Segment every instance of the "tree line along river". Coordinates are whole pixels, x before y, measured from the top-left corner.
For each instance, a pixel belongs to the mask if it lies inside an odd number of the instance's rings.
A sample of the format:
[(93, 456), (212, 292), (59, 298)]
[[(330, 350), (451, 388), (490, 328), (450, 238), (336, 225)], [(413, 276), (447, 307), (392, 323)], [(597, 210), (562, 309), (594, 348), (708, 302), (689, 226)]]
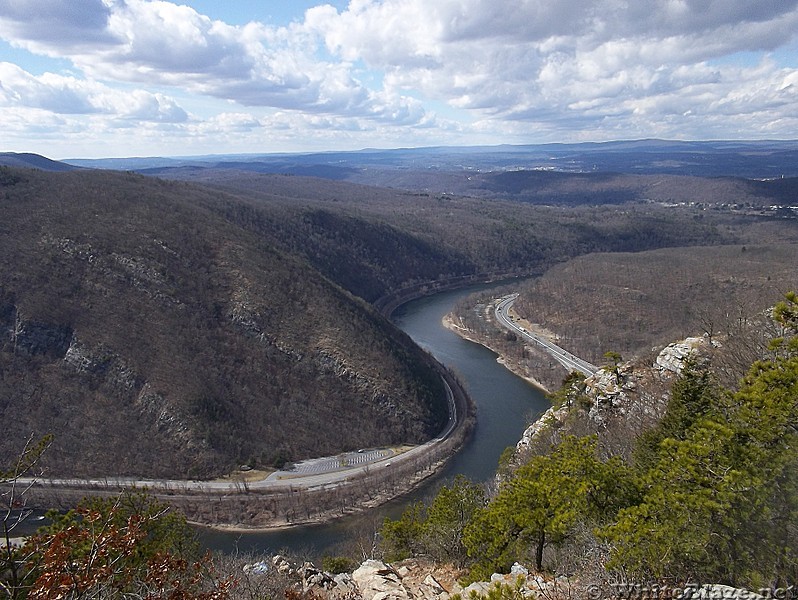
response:
[(286, 551), (314, 558), (336, 554), (353, 535), (365, 535), (378, 529), (385, 517), (396, 518), (410, 502), (429, 498), (443, 484), (460, 473), (474, 481), (486, 481), (494, 475), (500, 455), (506, 447), (516, 444), (528, 423), (548, 409), (549, 403), (541, 392), (499, 364), (495, 353), (477, 344), (463, 339), (443, 326), (442, 319), (461, 298), (492, 285), (482, 285), (437, 294), (410, 302), (399, 307), (393, 315), (394, 322), (439, 361), (455, 371), (477, 406), (477, 426), (467, 445), (456, 454), (438, 474), (413, 492), (378, 508), (327, 524), (261, 532), (233, 532), (201, 529), (200, 536), (202, 543), (210, 549), (231, 552), (273, 553)]

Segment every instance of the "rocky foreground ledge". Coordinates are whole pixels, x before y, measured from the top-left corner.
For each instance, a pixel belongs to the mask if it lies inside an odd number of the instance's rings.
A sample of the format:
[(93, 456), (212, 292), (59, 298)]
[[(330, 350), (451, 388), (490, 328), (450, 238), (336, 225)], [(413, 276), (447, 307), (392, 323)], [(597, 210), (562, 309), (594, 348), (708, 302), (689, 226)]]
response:
[(275, 555), (272, 559), (244, 566), (244, 575), (251, 580), (277, 575), (287, 578), (292, 589), (306, 598), (321, 600), (450, 600), (484, 598), (488, 597), (506, 600), (540, 599), (553, 600), (590, 600), (632, 598), (666, 598), (682, 600), (704, 599), (763, 600), (767, 597), (755, 592), (717, 584), (704, 585), (687, 583), (670, 587), (631, 583), (593, 582), (588, 583), (572, 578), (533, 573), (516, 562), (508, 574), (493, 573), (489, 581), (478, 581), (464, 587), (457, 581), (466, 572), (453, 567), (419, 559), (410, 559), (391, 564), (378, 560), (366, 560), (351, 573), (332, 574), (317, 568), (311, 563), (294, 564), (282, 555)]
[(516, 564), (509, 575), (495, 574), (489, 582), (476, 582), (464, 587), (457, 580), (466, 574), (464, 570), (419, 559), (409, 559), (391, 564), (378, 560), (366, 560), (351, 573), (332, 574), (318, 569), (312, 563), (306, 562), (300, 565), (293, 564), (284, 556), (276, 555), (269, 561), (263, 561), (244, 567), (249, 577), (267, 577), (271, 573), (276, 573), (289, 577), (295, 590), (306, 596), (323, 600), (449, 600), (457, 597), (468, 598), (475, 594), (483, 596), (496, 586), (507, 586), (522, 593), (526, 598), (538, 593), (545, 597), (553, 597), (558, 587), (565, 584), (567, 580), (541, 575), (532, 575), (523, 566)]

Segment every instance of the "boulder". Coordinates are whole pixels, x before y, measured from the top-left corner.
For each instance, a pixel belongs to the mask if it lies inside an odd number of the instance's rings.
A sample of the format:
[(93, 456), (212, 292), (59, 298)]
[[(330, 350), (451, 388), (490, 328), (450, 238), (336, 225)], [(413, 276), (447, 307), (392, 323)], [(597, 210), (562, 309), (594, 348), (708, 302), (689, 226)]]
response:
[(358, 588), (363, 600), (410, 600), (411, 596), (402, 583), (400, 576), (393, 568), (378, 560), (366, 560), (351, 575)]
[(511, 566), (510, 574), (514, 576), (520, 576), (526, 578), (529, 574), (529, 570), (518, 562), (516, 562)]
[(448, 592), (443, 587), (435, 578), (432, 574), (428, 574), (427, 576), (419, 587), (419, 593), (421, 597), (427, 600), (447, 600), (450, 596)]
[(706, 338), (700, 337), (689, 337), (682, 341), (670, 344), (659, 353), (655, 361), (655, 366), (664, 371), (668, 371), (679, 374), (684, 366), (685, 360), (696, 352), (698, 348), (707, 343)]
[(251, 564), (247, 564), (243, 566), (243, 572), (248, 573), (252, 573), (258, 575), (260, 575), (268, 573), (270, 567), (266, 561), (259, 561)]
[(279, 573), (284, 574), (290, 574), (293, 572), (293, 568), (288, 560), (283, 556), (278, 554), (272, 557), (272, 563)]
[(351, 599), (357, 597), (357, 587), (350, 573), (340, 573), (333, 576), (334, 585), (332, 592), (333, 597), (340, 598), (347, 598)]
[(470, 598), (472, 592), (480, 596), (487, 596), (491, 589), (494, 588), (494, 584), (487, 582), (481, 581), (472, 583), (465, 588), (462, 593), (462, 598)]

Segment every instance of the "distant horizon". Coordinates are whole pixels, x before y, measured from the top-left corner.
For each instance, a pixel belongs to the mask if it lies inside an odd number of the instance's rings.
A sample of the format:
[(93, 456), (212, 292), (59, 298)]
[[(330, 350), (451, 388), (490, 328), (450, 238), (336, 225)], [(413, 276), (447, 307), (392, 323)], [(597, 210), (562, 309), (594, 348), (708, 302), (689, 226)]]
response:
[(0, 1), (0, 124), (7, 150), (73, 158), (303, 153), (405, 148), (592, 143), (635, 139), (719, 140), (798, 139), (798, 0), (729, 3), (591, 0), (511, 2), (503, 11), (487, 0), (430, 3), (423, 0), (235, 0), (88, 0), (66, 3), (47, 0)]
[(297, 152), (266, 152), (161, 156), (117, 156), (82, 158), (55, 158), (37, 153), (0, 152), (0, 165), (28, 167), (59, 171), (81, 168), (133, 171), (164, 176), (171, 169), (203, 169), (240, 170), (252, 173), (306, 176), (378, 185), (383, 182), (392, 188), (393, 173), (398, 169), (404, 172), (471, 172), (546, 171), (569, 174), (609, 173), (635, 175), (652, 174), (675, 174), (705, 177), (738, 177), (761, 180), (798, 176), (798, 140), (761, 139), (753, 140), (671, 140), (649, 138), (645, 139), (593, 142), (464, 146), (433, 146)]
[(496, 149), (504, 147), (511, 148), (560, 146), (577, 146), (623, 144), (629, 144), (643, 142), (659, 142), (671, 144), (733, 144), (737, 143), (748, 144), (781, 144), (798, 144), (798, 137), (794, 138), (722, 139), (676, 139), (654, 138), (618, 139), (598, 141), (528, 143), (477, 144), (381, 147), (367, 147), (351, 149), (303, 150), (280, 152), (282, 151), (266, 151), (173, 155), (160, 155), (156, 154), (146, 155), (86, 157), (74, 156), (54, 157), (34, 152), (16, 152), (20, 154), (36, 154), (56, 161), (83, 160), (102, 160), (169, 159), (184, 160), (219, 157), (241, 157), (306, 155), (348, 153), (383, 152), (447, 149)]

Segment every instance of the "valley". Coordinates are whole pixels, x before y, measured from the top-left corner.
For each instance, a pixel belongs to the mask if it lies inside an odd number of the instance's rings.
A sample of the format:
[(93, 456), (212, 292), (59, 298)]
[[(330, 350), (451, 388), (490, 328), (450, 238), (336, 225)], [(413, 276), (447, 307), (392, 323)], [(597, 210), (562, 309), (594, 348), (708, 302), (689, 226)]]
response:
[(798, 598), (798, 2), (728, 1), (425, 2), (421, 0), (84, 0), (0, 0), (0, 600), (621, 600), (627, 598)]
[[(721, 325), (701, 304), (718, 305), (719, 294), (697, 282), (721, 281), (743, 311), (774, 300), (794, 282), (795, 221), (790, 212), (770, 214), (772, 203), (789, 201), (791, 178), (768, 183), (667, 174), (623, 175), (507, 170), (481, 174), (484, 197), (372, 186), (332, 179), (260, 172), (243, 164), (159, 167), (158, 176), (77, 168), (60, 172), (3, 167), (5, 269), (2, 275), (4, 421), (11, 423), (1, 451), (9, 454), (29, 437), (59, 431), (44, 462), (50, 479), (67, 477), (148, 480), (204, 480), (232, 473), (241, 465), (270, 472), (303, 460), (367, 448), (422, 444), (442, 431), (450, 413), (439, 375), (440, 367), (385, 318), (405, 300), (474, 282), (511, 277), (534, 277), (520, 287), (514, 311), (556, 333), (560, 345), (599, 366), (604, 353), (614, 349), (629, 358), (695, 329), (702, 317)], [(460, 308), (464, 324), (477, 339), (499, 352), (519, 373), (554, 390), (567, 372), (473, 311)], [(670, 328), (651, 327), (683, 282), (691, 286), (690, 313), (669, 312)], [(647, 303), (652, 314), (628, 319), (646, 309), (624, 289), (649, 289), (649, 298), (663, 297), (665, 304)], [(443, 188), (451, 178), (450, 170), (435, 179)], [(484, 187), (488, 175), (502, 186)], [(423, 461), (425, 471), (443, 457)], [(461, 414), (468, 414), (468, 399), (461, 400)], [(418, 461), (407, 481), (417, 481)], [(741, 246), (749, 261), (737, 262)], [(617, 303), (626, 294), (633, 304)]]

